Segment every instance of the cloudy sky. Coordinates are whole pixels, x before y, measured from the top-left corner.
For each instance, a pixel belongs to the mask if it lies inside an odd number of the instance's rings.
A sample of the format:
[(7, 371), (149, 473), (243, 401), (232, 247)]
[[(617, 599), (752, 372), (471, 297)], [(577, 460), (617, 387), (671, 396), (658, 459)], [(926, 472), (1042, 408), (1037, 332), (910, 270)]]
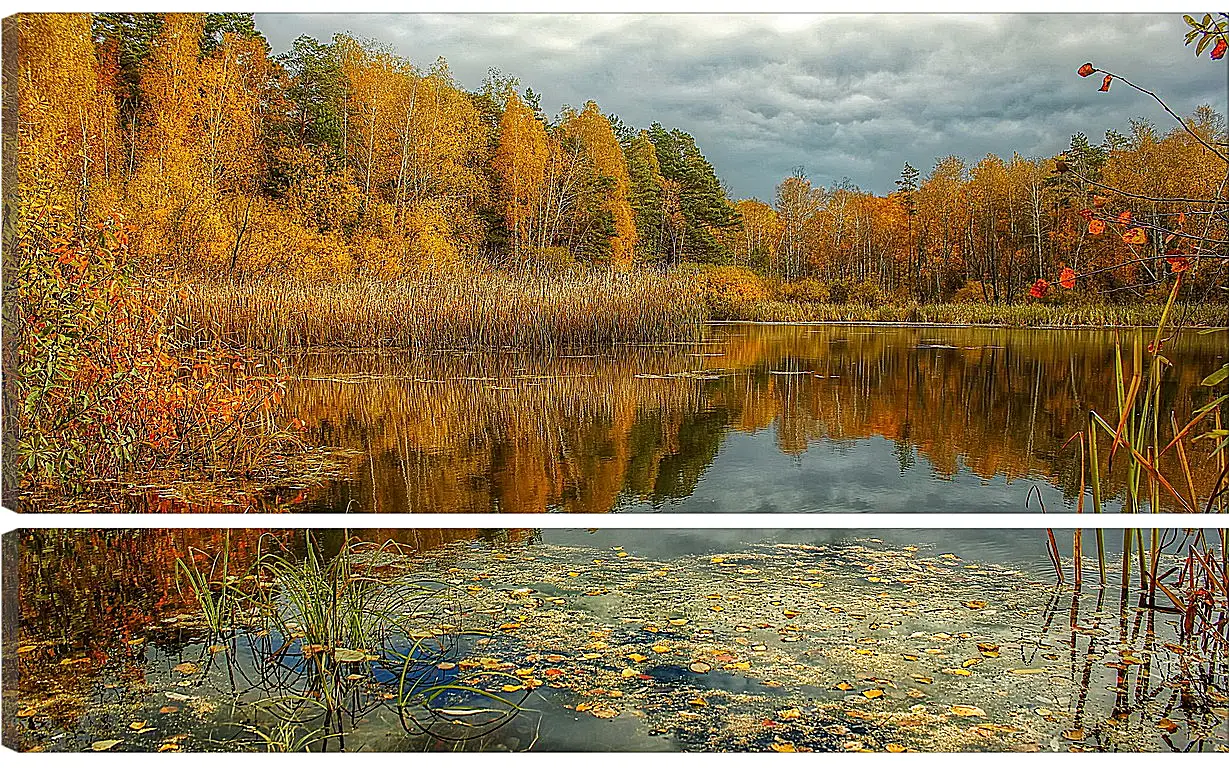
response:
[(444, 55), (462, 85), (476, 89), (491, 66), (513, 75), (542, 95), (542, 107), (553, 115), (564, 103), (578, 106), (590, 99), (639, 128), (656, 121), (692, 133), (733, 195), (771, 200), (775, 183), (801, 164), (814, 182), (825, 185), (846, 177), (865, 189), (886, 194), (906, 161), (927, 172), (937, 157), (953, 153), (973, 162), (988, 152), (1048, 156), (1064, 148), (1075, 131), (1099, 139), (1108, 127), (1126, 131), (1131, 117), (1143, 116), (1168, 129), (1167, 116), (1147, 97), (1120, 84), (1099, 94), (1099, 76), (1081, 80), (1074, 72), (1086, 60), (1159, 92), (1181, 115), (1206, 102), (1224, 114), (1229, 97), (1229, 57), (1216, 63), (1182, 46), (1186, 27), (1179, 15), (832, 15), (332, 15), (256, 14), (256, 22), (277, 52), (285, 51), (296, 36), (306, 34), (325, 40), (338, 30), (384, 42), (421, 67)]

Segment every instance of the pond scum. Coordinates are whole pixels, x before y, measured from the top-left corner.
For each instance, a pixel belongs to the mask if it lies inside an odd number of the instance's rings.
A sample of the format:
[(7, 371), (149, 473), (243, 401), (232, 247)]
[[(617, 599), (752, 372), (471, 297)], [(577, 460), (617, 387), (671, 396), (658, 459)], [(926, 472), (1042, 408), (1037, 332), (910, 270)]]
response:
[[(545, 544), (521, 532), (484, 533), (490, 543), (453, 542), (426, 552), (395, 543), (362, 542), (334, 531), (317, 534), (225, 532), (212, 552), (188, 547), (175, 565), (175, 591), (158, 614), (124, 625), (102, 647), (86, 652), (54, 635), (41, 608), (23, 600), (16, 707), (5, 707), (5, 743), (22, 750), (167, 751), (543, 750), (576, 749), (724, 751), (1224, 751), (1227, 747), (1225, 595), (1209, 595), (1211, 623), (1166, 611), (1135, 590), (1070, 590), (1008, 566), (970, 561), (926, 545), (895, 547), (870, 537), (823, 545), (763, 542), (722, 553), (652, 559), (622, 548)], [(1161, 532), (1167, 553), (1156, 557), (1167, 573), (1181, 568), (1188, 541)]]

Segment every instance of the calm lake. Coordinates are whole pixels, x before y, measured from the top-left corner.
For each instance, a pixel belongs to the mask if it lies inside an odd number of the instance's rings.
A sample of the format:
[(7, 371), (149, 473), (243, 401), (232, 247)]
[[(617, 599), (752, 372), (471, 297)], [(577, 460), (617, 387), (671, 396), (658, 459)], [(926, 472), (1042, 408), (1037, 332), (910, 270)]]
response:
[[(443, 353), (409, 360), (403, 352), (302, 355), (289, 363), (295, 379), (286, 398), (287, 412), (307, 420), (307, 440), (352, 451), (344, 479), (283, 489), (271, 507), (308, 512), (1025, 512), (1030, 490), (1036, 488), (1047, 509), (1074, 511), (1079, 492), (1079, 447), (1067, 440), (1086, 425), (1090, 408), (1116, 419), (1114, 331), (811, 325), (724, 324), (708, 326), (700, 341), (610, 349), (599, 354)], [(1210, 398), (1199, 380), (1226, 361), (1224, 335), (1186, 332), (1164, 347), (1175, 367), (1168, 370), (1164, 395), (1179, 418)], [(1104, 479), (1108, 511), (1117, 511), (1122, 478), (1117, 470)], [(1193, 456), (1195, 484), (1211, 484), (1215, 468)], [(1119, 331), (1130, 376), (1131, 347), (1140, 331)]]
[[(5, 600), (4, 743), (22, 751), (514, 750), (855, 751), (1224, 751), (1228, 743), (1224, 653), (1178, 639), (1179, 615), (1144, 609), (1135, 594), (1054, 587), (1041, 531), (366, 530), (349, 532), (359, 543), (343, 550), (343, 531), (313, 531), (313, 550), (325, 577), (312, 576), (304, 531), (149, 530), (19, 531), (5, 536), (5, 566), (21, 586)], [(181, 560), (258, 597), (236, 609), (220, 631), (211, 629), (188, 586)], [(314, 645), (321, 622), (303, 609), (302, 585), (320, 584), (327, 617), (358, 606), (365, 635), (346, 649)], [(259, 551), (285, 553), (280, 570), (252, 569)]]

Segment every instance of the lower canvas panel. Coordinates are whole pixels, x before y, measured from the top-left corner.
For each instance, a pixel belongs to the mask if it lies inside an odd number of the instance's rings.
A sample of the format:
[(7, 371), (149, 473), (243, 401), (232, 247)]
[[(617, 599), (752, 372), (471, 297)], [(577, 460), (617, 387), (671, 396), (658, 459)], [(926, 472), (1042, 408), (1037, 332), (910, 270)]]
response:
[(1225, 531), (1104, 531), (1084, 530), (1077, 590), (1072, 531), (1004, 530), (599, 530), (539, 529), (151, 530), (18, 530), (4, 536), (4, 744), (20, 751), (252, 751), (593, 750), (620, 751), (1225, 751), (1227, 741)]

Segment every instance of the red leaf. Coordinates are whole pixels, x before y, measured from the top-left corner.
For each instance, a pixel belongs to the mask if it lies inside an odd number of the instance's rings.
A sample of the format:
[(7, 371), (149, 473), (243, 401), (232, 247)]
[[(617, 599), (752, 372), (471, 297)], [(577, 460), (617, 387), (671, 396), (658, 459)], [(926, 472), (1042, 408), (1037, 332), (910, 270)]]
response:
[(1110, 85), (1112, 80), (1112, 76), (1107, 74), (1104, 78), (1101, 86), (1098, 90), (1102, 92), (1106, 92), (1110, 89)]
[(1229, 50), (1229, 44), (1223, 36), (1217, 42), (1210, 55), (1210, 59), (1218, 60), (1224, 57), (1227, 50)]
[(1092, 235), (1101, 235), (1105, 230), (1105, 222), (1098, 220), (1089, 221), (1088, 232)]
[(1047, 281), (1040, 277), (1033, 285), (1030, 290), (1030, 294), (1033, 298), (1040, 299), (1045, 297), (1049, 291), (1050, 285)]
[(1078, 70), (1079, 76), (1083, 77), (1087, 77), (1093, 74), (1096, 70), (1090, 62), (1089, 62), (1082, 65)]
[(1123, 226), (1129, 226), (1132, 220), (1132, 215), (1131, 211), (1127, 210), (1120, 213), (1118, 217), (1118, 223)]
[(1087, 208), (1079, 211), (1079, 215), (1087, 221), (1092, 221), (1093, 215), (1093, 211)]
[(1063, 269), (1060, 275), (1059, 284), (1065, 289), (1070, 290), (1075, 287), (1076, 276), (1075, 271), (1068, 267)]

